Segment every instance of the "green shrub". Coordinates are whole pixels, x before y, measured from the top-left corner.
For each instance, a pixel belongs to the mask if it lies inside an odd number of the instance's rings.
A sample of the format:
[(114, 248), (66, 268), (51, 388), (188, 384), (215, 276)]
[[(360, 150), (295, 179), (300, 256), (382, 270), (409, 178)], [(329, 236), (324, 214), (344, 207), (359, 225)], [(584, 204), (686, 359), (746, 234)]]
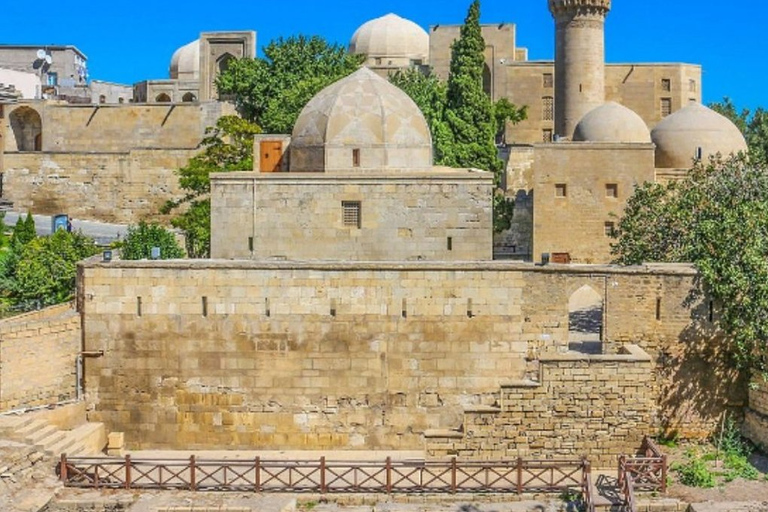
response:
[(758, 479), (760, 475), (759, 471), (751, 464), (746, 456), (733, 453), (727, 453), (725, 460), (726, 471), (724, 475), (725, 481), (728, 482), (735, 480), (737, 478), (741, 478), (754, 481)]
[(173, 234), (163, 227), (157, 224), (148, 224), (142, 221), (136, 226), (130, 226), (122, 244), (121, 255), (122, 259), (129, 260), (151, 259), (151, 250), (154, 246), (160, 248), (160, 259), (178, 259), (184, 257), (184, 252), (177, 242)]
[(690, 457), (685, 463), (674, 465), (672, 469), (678, 473), (680, 482), (687, 486), (705, 488), (711, 488), (715, 486), (715, 475), (709, 468), (706, 462), (700, 458)]

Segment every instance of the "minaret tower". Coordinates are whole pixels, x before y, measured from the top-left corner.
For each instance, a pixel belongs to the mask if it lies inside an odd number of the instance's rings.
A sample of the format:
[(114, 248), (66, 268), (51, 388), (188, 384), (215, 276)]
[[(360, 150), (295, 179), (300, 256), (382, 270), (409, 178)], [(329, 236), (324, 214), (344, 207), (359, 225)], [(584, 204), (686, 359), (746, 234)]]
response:
[(587, 112), (605, 103), (605, 74), (604, 25), (606, 17), (611, 8), (611, 0), (548, 0), (549, 7), (556, 24), (555, 79), (555, 134), (565, 137), (571, 138), (578, 122)]

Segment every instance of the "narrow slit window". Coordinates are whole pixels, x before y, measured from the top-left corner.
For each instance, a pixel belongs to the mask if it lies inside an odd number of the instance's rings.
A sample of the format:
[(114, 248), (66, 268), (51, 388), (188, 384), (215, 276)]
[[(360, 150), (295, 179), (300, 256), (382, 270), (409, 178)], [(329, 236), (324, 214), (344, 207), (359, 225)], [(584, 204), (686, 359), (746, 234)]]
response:
[(208, 297), (203, 295), (202, 300), (202, 316), (207, 318), (208, 314)]
[(330, 309), (330, 316), (332, 317), (336, 317), (337, 313), (337, 307), (336, 300), (334, 299), (331, 300)]
[(407, 310), (407, 299), (403, 298), (402, 300), (401, 307), (401, 314), (402, 318), (407, 318), (408, 315)]
[(353, 149), (352, 154), (352, 159), (353, 167), (360, 167), (361, 163), (360, 158), (360, 149), (355, 148), (357, 149)]
[(708, 320), (710, 323), (714, 322), (714, 301), (710, 300), (708, 304)]
[(361, 229), (361, 202), (357, 201), (342, 201), (342, 226), (347, 227)]
[(141, 317), (142, 315), (142, 297), (138, 296), (140, 297), (137, 297), (137, 316)]
[(269, 298), (265, 298), (265, 315), (266, 317), (270, 317), (271, 315), (270, 302)]
[(656, 309), (655, 316), (657, 321), (661, 321), (661, 298), (657, 298), (656, 301)]
[(453, 237), (447, 237), (447, 249), (448, 251), (452, 251), (453, 249)]
[(474, 315), (473, 310), (473, 302), (471, 298), (470, 297), (467, 301), (467, 317), (472, 319)]

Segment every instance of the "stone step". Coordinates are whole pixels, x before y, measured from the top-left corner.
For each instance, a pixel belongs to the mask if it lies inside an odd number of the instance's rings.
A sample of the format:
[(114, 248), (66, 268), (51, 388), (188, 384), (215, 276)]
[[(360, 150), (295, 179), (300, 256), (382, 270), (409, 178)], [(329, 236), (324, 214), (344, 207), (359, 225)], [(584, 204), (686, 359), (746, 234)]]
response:
[(16, 429), (14, 437), (19, 440), (22, 441), (36, 432), (49, 426), (48, 423), (42, 420), (28, 416), (26, 420)]
[(57, 429), (56, 430), (54, 426), (54, 430), (48, 435), (40, 439), (34, 443), (35, 448), (42, 451), (48, 453), (50, 447), (55, 445), (66, 439), (66, 433)]
[(81, 449), (80, 454), (87, 455), (92, 455), (101, 454), (106, 445), (107, 441), (106, 429), (103, 423), (95, 422), (91, 422), (80, 426), (70, 432), (69, 435), (76, 440), (75, 446), (80, 445)]
[(45, 453), (50, 455), (57, 456), (63, 453), (71, 454), (73, 447), (80, 441), (70, 432), (62, 432), (61, 438), (57, 441), (44, 447)]
[(46, 438), (54, 434), (59, 432), (57, 428), (46, 423), (45, 422), (44, 426), (40, 426), (36, 428), (28, 434), (23, 438), (26, 443), (33, 445), (37, 445), (41, 440)]

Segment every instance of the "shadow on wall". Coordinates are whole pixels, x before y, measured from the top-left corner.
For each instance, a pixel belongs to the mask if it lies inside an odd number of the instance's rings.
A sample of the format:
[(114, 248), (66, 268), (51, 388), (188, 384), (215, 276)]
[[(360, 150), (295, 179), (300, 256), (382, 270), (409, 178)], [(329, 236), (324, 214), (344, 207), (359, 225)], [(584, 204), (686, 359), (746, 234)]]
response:
[(692, 291), (681, 306), (691, 310), (690, 323), (681, 333), (678, 343), (664, 347), (658, 354), (657, 369), (661, 387), (659, 396), (661, 416), (659, 420), (662, 432), (666, 437), (697, 438), (705, 437), (716, 431), (726, 411), (740, 418), (747, 402), (748, 378), (746, 372), (740, 371), (727, 351), (728, 343), (727, 337), (719, 330), (716, 305), (700, 290), (705, 286), (699, 276)]
[(16, 142), (16, 150), (21, 152), (42, 151), (42, 122), (39, 113), (30, 107), (22, 106), (12, 111), (9, 116), (10, 125)]

